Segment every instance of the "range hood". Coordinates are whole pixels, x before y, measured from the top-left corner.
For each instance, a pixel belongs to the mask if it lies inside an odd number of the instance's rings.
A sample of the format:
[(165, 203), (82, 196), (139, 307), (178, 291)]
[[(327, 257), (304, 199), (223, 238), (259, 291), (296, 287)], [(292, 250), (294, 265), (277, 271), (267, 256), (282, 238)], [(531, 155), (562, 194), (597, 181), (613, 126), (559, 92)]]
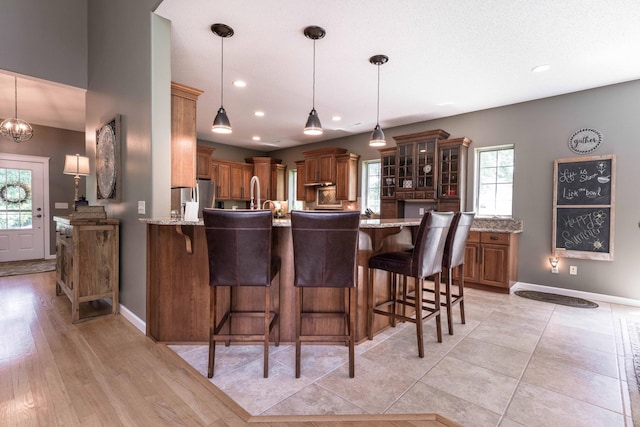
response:
[(304, 186), (305, 187), (323, 187), (335, 185), (335, 183), (327, 181), (324, 181), (320, 182), (305, 183)]

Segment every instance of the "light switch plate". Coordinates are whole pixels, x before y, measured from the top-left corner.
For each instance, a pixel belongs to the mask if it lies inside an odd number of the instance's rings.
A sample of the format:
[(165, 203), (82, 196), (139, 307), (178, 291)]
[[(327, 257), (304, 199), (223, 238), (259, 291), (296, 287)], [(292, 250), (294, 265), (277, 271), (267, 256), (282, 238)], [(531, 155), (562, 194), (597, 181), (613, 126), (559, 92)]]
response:
[(138, 201), (138, 214), (145, 214), (146, 212), (145, 201)]
[(569, 274), (572, 275), (577, 275), (577, 266), (570, 266), (569, 270)]
[(68, 203), (64, 202), (55, 202), (54, 206), (56, 210), (57, 209), (67, 209), (69, 208)]

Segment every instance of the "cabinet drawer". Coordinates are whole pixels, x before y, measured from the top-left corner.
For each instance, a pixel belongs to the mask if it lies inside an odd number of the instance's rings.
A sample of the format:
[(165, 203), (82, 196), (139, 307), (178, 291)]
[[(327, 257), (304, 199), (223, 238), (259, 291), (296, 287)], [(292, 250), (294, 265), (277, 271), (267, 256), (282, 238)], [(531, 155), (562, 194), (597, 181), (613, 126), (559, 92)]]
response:
[(501, 233), (481, 232), (481, 243), (500, 244), (504, 245), (508, 245), (510, 241), (510, 233)]
[(467, 241), (473, 243), (479, 243), (480, 241), (480, 232), (478, 231), (469, 231), (468, 237)]

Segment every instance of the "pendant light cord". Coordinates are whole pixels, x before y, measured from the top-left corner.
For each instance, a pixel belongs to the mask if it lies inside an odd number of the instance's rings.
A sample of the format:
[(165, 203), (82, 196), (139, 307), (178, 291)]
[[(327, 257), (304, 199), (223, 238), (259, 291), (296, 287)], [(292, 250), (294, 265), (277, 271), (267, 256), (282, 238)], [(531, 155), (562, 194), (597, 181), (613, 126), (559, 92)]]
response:
[(221, 108), (223, 105), (223, 92), (224, 92), (223, 88), (224, 64), (224, 37), (221, 37)]
[(312, 109), (316, 110), (315, 109), (315, 93), (316, 73), (316, 41), (314, 38), (313, 43), (313, 76), (312, 81), (313, 81), (312, 102)]
[(379, 125), (379, 109), (380, 89), (380, 66), (378, 63), (377, 68), (378, 68), (377, 85), (377, 111), (376, 124)]
[(18, 117), (17, 112), (17, 77), (14, 76), (14, 103), (15, 103), (14, 107), (15, 116), (13, 117), (17, 118)]

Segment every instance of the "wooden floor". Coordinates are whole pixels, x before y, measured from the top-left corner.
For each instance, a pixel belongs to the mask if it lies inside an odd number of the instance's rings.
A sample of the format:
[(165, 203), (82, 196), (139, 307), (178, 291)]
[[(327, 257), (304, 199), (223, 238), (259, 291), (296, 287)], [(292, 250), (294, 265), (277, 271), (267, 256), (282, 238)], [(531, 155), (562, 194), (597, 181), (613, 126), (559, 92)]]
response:
[(109, 315), (72, 325), (70, 321), (70, 303), (65, 296), (55, 297), (54, 272), (0, 278), (0, 426), (240, 426), (249, 424), (257, 426), (430, 426), (454, 426), (452, 422), (431, 414), (401, 416), (397, 415), (296, 417), (251, 417), (162, 344), (155, 344), (122, 317)]

